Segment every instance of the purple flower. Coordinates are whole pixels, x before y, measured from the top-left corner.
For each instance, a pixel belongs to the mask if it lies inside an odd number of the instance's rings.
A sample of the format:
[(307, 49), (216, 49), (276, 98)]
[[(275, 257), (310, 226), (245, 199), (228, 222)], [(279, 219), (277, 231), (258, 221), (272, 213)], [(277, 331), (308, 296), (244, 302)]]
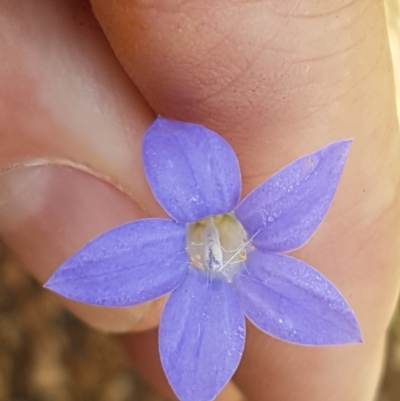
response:
[(245, 338), (245, 316), (262, 331), (276, 338), (296, 344), (311, 345), (328, 345), (361, 342), (360, 330), (352, 310), (335, 287), (311, 266), (283, 254), (301, 247), (308, 241), (320, 224), (328, 210), (336, 190), (351, 144), (349, 140), (332, 143), (318, 152), (299, 159), (277, 173), (257, 188), (238, 204), (241, 192), (241, 177), (237, 158), (228, 144), (217, 134), (199, 125), (174, 121), (159, 117), (144, 136), (143, 159), (147, 179), (156, 198), (172, 219), (145, 219), (125, 224), (99, 236), (64, 263), (47, 282), (46, 287), (68, 298), (89, 304), (111, 307), (126, 307), (152, 300), (172, 291), (164, 309), (159, 330), (159, 346), (162, 364), (171, 386), (181, 401), (208, 401), (214, 399), (233, 375), (241, 359)]

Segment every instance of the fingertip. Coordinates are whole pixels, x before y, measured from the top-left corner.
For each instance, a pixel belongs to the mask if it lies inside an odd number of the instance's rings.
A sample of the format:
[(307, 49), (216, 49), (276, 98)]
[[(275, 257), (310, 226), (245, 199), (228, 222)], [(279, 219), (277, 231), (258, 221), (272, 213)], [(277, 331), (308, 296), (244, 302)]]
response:
[[(0, 235), (9, 249), (21, 262), (24, 268), (49, 290), (54, 290), (53, 273), (61, 264), (84, 245), (99, 234), (123, 223), (143, 217), (143, 212), (133, 200), (112, 185), (81, 171), (68, 167), (52, 165), (42, 165), (31, 167), (22, 167), (9, 170), (0, 175)], [(151, 308), (151, 303), (127, 308), (101, 308), (61, 298), (61, 302), (87, 323), (106, 331), (121, 332), (133, 330)], [(153, 319), (147, 326), (158, 324)]]

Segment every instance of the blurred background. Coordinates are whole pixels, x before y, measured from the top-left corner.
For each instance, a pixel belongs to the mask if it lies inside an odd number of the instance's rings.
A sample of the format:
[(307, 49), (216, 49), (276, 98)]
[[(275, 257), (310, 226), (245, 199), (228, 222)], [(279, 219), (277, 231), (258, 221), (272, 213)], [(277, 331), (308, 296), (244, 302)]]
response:
[[(60, 307), (51, 293), (43, 289), (20, 271), (6, 254), (0, 243), (0, 401), (161, 401), (129, 367), (127, 360), (116, 342), (110, 337), (89, 328)], [(379, 401), (400, 401), (400, 311), (394, 318), (391, 327), (386, 366)], [(400, 116), (400, 0), (386, 0), (388, 25), (397, 83), (398, 112)]]

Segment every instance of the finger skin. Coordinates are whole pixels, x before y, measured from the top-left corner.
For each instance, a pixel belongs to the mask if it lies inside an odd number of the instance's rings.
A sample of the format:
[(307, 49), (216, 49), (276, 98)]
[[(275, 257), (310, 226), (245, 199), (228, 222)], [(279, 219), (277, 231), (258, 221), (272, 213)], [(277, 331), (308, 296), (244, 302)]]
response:
[(363, 401), (372, 400), (378, 383), (384, 346), (385, 333), (396, 303), (399, 286), (399, 187), (399, 145), (392, 72), (382, 3), (371, 0), (319, 2), (302, 0), (294, 2), (248, 1), (172, 1), (144, 2), (92, 0), (94, 11), (117, 56), (137, 87), (157, 113), (171, 118), (200, 123), (224, 135), (238, 153), (242, 168), (244, 195), (277, 170), (296, 158), (316, 150), (335, 140), (354, 137), (354, 144), (337, 195), (325, 221), (311, 241), (295, 255), (318, 269), (337, 285), (359, 317), (365, 345), (340, 348), (302, 348), (275, 341), (250, 326), (245, 356), (235, 378), (250, 399), (274, 401), (293, 400)]
[[(161, 212), (159, 206), (152, 196), (144, 176), (141, 159), (141, 144), (143, 135), (155, 116), (115, 58), (87, 2), (63, 0), (24, 1), (0, 1), (0, 53), (3, 57), (0, 66), (0, 237), (31, 274), (43, 284), (61, 263), (96, 236), (120, 224)], [(112, 311), (66, 301), (69, 307), (83, 319), (97, 328), (117, 332), (132, 330), (142, 320), (147, 321), (143, 328), (152, 327), (158, 323), (160, 308), (153, 314), (147, 306)], [(148, 311), (152, 317), (142, 315)]]

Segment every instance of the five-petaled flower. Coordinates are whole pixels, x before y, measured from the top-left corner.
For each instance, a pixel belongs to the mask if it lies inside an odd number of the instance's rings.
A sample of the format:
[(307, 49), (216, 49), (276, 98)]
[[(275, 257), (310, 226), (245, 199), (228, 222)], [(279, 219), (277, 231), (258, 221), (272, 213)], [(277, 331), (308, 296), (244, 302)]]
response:
[(349, 140), (335, 142), (315, 153), (297, 160), (274, 175), (239, 202), (241, 191), (241, 177), (238, 161), (231, 147), (217, 134), (199, 125), (174, 121), (159, 117), (144, 136), (143, 159), (146, 176), (155, 197), (172, 219), (144, 219), (124, 224), (96, 238), (64, 263), (47, 282), (46, 287), (68, 298), (89, 304), (111, 307), (125, 307), (139, 304), (172, 292), (165, 306), (159, 329), (159, 347), (162, 364), (171, 386), (181, 401), (209, 401), (215, 398), (232, 376), (240, 362), (245, 340), (245, 316), (262, 331), (276, 338), (296, 344), (311, 345), (328, 345), (361, 342), (360, 330), (353, 312), (335, 287), (311, 266), (283, 254), (301, 247), (309, 240), (325, 216), (335, 193), (351, 144)]

